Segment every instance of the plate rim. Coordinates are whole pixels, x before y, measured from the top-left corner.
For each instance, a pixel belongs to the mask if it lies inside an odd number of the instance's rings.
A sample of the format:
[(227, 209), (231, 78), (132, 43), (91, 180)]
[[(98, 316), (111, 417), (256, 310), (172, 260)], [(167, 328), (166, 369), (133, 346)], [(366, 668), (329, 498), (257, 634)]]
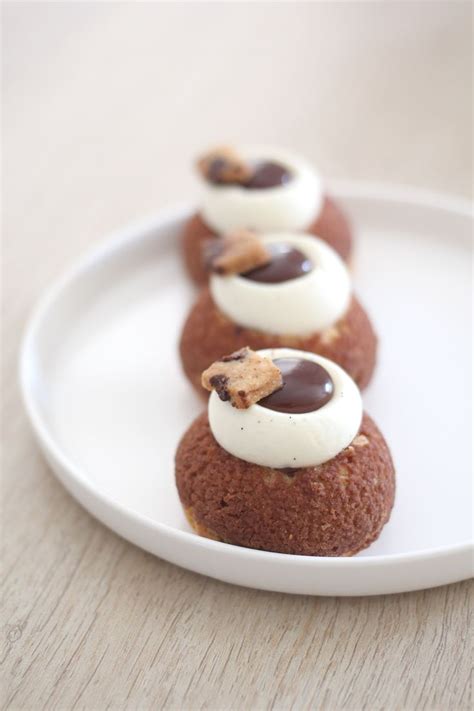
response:
[[(402, 553), (380, 554), (364, 557), (335, 557), (309, 556), (271, 552), (242, 547), (201, 537), (192, 532), (184, 531), (128, 508), (94, 485), (78, 465), (64, 453), (52, 434), (42, 416), (28, 382), (29, 359), (34, 350), (35, 336), (52, 305), (60, 298), (62, 292), (94, 263), (111, 257), (129, 243), (167, 221), (183, 219), (192, 213), (194, 206), (189, 203), (178, 203), (161, 209), (145, 218), (133, 221), (110, 233), (82, 255), (49, 286), (37, 303), (27, 321), (21, 341), (19, 360), (19, 383), (22, 402), (37, 442), (47, 459), (55, 475), (81, 505), (90, 510), (67, 486), (67, 481), (79, 486), (91, 498), (97, 500), (110, 511), (131, 523), (142, 526), (158, 535), (174, 538), (187, 545), (207, 549), (212, 553), (225, 550), (237, 560), (284, 561), (287, 566), (292, 566), (339, 568), (368, 568), (431, 560), (439, 557), (469, 554), (473, 549), (473, 543), (470, 539), (452, 544)], [(396, 202), (455, 213), (460, 217), (473, 218), (473, 203), (468, 199), (443, 193), (402, 185), (372, 182), (343, 180), (330, 180), (328, 185), (333, 195), (340, 198)], [(92, 514), (109, 528), (116, 529), (97, 515)], [(62, 477), (56, 469), (56, 465), (62, 469)], [(127, 538), (123, 533), (116, 531), (121, 536)]]

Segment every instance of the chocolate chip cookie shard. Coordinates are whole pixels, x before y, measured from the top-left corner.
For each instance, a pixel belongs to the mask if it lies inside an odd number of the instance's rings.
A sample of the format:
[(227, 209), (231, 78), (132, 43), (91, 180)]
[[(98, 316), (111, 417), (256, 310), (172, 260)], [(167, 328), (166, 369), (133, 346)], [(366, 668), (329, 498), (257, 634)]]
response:
[(208, 268), (212, 271), (221, 275), (226, 275), (244, 273), (268, 264), (271, 260), (271, 252), (255, 234), (249, 230), (242, 229), (231, 233), (222, 239), (216, 244), (212, 244), (206, 256)]
[(229, 400), (233, 406), (239, 409), (246, 409), (260, 400), (282, 387), (282, 376), (279, 369), (270, 358), (263, 357), (246, 347), (229, 355), (224, 356), (219, 360), (213, 363), (202, 375), (202, 386), (209, 391), (215, 390), (220, 399), (224, 401)]
[(221, 146), (210, 151), (199, 159), (197, 163), (198, 170), (207, 181), (216, 184), (246, 184), (252, 176), (252, 169), (239, 155), (237, 151), (229, 146)]

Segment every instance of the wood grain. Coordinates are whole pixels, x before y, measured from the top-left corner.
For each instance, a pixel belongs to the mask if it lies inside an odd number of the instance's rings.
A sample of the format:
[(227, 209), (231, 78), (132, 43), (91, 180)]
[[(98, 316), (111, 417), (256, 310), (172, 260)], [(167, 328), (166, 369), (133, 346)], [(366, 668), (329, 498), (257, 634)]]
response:
[(467, 195), (471, 190), (470, 51), (470, 3), (461, 3), (315, 4), (250, 5), (244, 4), (11, 3), (3, 5), (5, 34), (4, 131), (3, 374), (3, 617), (1, 658), (4, 710), (282, 709), (368, 710), (389, 709), (456, 711), (470, 708), (470, 634), (472, 586), (469, 582), (412, 594), (360, 599), (294, 597), (233, 587), (176, 568), (147, 554), (112, 534), (83, 511), (51, 475), (34, 444), (21, 407), (16, 381), (18, 347), (26, 317), (39, 294), (63, 268), (110, 229), (193, 192), (187, 159), (219, 134), (291, 144), (317, 158), (324, 171), (341, 176), (402, 181)]

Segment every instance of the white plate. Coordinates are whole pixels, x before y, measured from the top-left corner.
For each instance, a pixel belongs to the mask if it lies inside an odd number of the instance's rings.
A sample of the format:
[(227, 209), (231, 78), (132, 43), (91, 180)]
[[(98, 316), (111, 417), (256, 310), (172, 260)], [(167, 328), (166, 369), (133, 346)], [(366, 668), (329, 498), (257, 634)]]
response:
[(180, 566), (232, 583), (269, 590), (320, 595), (364, 595), (399, 592), (445, 584), (469, 577), (472, 572), (472, 506), (470, 460), (470, 262), (472, 219), (465, 202), (417, 193), (342, 184), (333, 189), (357, 227), (356, 287), (375, 322), (381, 344), (377, 374), (365, 397), (366, 410), (376, 419), (391, 446), (397, 469), (397, 496), (392, 516), (377, 542), (354, 558), (319, 558), (268, 553), (227, 545), (198, 537), (187, 527), (174, 486), (173, 456), (179, 438), (202, 406), (180, 373), (176, 347), (180, 327), (194, 295), (181, 267), (178, 250), (179, 234), (189, 209), (170, 210), (118, 234), (96, 249), (51, 289), (29, 323), (21, 355), (21, 382), (25, 405), (39, 444), (58, 478), (87, 510), (120, 535), (147, 550)]

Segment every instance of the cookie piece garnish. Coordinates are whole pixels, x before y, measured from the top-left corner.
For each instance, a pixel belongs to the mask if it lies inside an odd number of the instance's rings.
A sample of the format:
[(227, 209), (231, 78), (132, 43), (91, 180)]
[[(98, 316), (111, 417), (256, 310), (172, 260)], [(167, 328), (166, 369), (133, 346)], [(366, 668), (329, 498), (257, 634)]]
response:
[(272, 257), (270, 252), (256, 234), (248, 229), (237, 230), (218, 240), (214, 240), (205, 254), (205, 261), (211, 271), (221, 275), (244, 273), (265, 265), (271, 261)]
[(229, 355), (224, 356), (219, 360), (213, 363), (202, 375), (202, 386), (209, 391), (215, 390), (222, 401), (230, 401), (232, 405), (238, 409), (246, 409), (260, 400), (282, 387), (283, 382), (281, 372), (271, 359), (260, 355), (249, 348), (245, 347)]
[(212, 150), (200, 158), (197, 162), (198, 169), (204, 178), (211, 183), (220, 184), (239, 184), (244, 185), (249, 181), (253, 173), (252, 169), (239, 155), (232, 147), (227, 146), (223, 146)]

